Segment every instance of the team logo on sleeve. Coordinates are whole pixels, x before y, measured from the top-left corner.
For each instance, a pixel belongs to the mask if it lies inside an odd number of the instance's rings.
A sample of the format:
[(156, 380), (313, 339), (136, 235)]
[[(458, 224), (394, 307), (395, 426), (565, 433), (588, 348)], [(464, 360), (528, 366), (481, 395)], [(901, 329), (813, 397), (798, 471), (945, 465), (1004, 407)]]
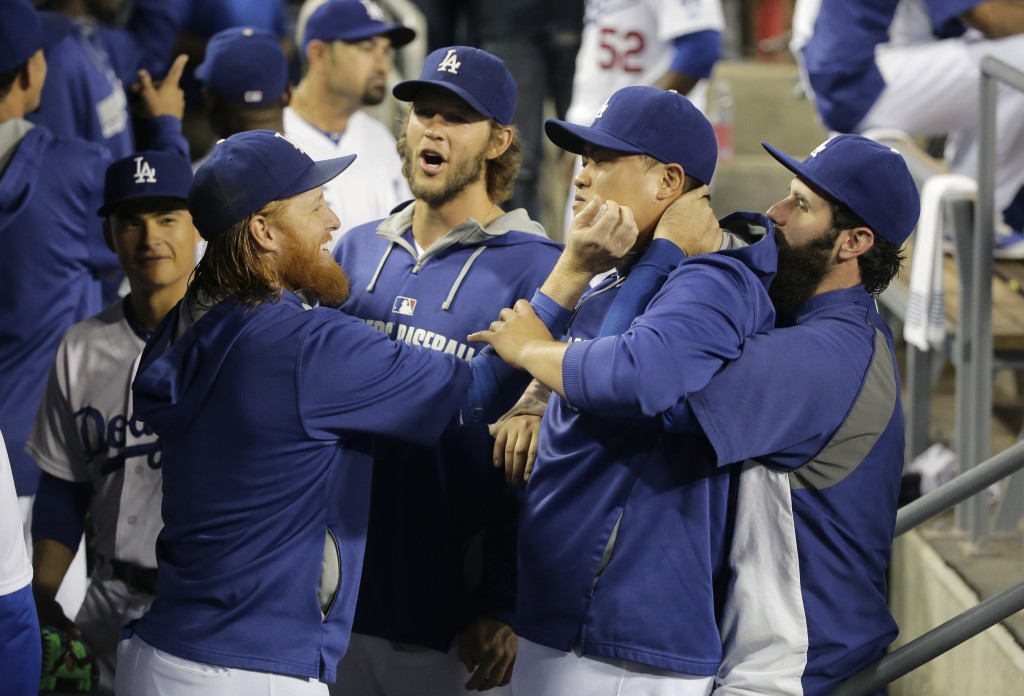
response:
[(442, 72), (446, 71), (452, 74), (458, 74), (458, 69), (461, 67), (461, 63), (457, 59), (456, 49), (449, 49), (446, 55), (440, 64), (437, 70)]
[(416, 299), (402, 296), (397, 296), (393, 305), (393, 313), (409, 316), (413, 316), (417, 301)]
[(134, 174), (134, 182), (138, 184), (149, 183), (156, 183), (156, 169), (151, 166), (142, 155), (134, 158), (136, 168)]

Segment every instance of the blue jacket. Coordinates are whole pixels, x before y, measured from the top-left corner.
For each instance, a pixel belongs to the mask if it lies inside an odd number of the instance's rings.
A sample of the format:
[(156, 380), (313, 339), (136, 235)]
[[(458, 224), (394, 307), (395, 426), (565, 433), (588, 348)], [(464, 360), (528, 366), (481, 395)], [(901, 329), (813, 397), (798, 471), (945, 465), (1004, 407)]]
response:
[(361, 321), (331, 308), (307, 308), (296, 294), (285, 292), (281, 300), (248, 309), (226, 299), (196, 320), (178, 304), (147, 345), (134, 386), (136, 414), (163, 438), (163, 527), (157, 546), (159, 581), (156, 599), (136, 630), (151, 645), (184, 658), (217, 665), (334, 681), (337, 663), (346, 649), (361, 569), (369, 495), (373, 434), (408, 439), (423, 446), (436, 440), (455, 413), (470, 379), (470, 365), (450, 355), (394, 342)]
[[(366, 554), (353, 631), (447, 652), (456, 632), (475, 616), (489, 615), (511, 624), (515, 606), (515, 532), (518, 510), (514, 493), (491, 463), (492, 443), (484, 422), (448, 429), (439, 441), (426, 447), (380, 437), (374, 445), (374, 471)], [(484, 230), (472, 220), (458, 226), (417, 260), (411, 234), (412, 205), (385, 220), (360, 226), (343, 235), (334, 253), (350, 278), (351, 294), (342, 309), (398, 340), (423, 345), (469, 360), (481, 346), (465, 342), (466, 335), (489, 326), (501, 309), (533, 295), (556, 262), (562, 247), (544, 236), (543, 228), (519, 210), (502, 215)], [(466, 563), (483, 565), (480, 577), (465, 580)]]
[(740, 355), (747, 337), (772, 327), (775, 315), (765, 287), (774, 274), (776, 259), (774, 237), (742, 249), (684, 259), (625, 334), (595, 339), (618, 281), (607, 281), (581, 300), (567, 336), (572, 342), (565, 354), (562, 374), (566, 398), (552, 397), (543, 421), (537, 463), (526, 489), (520, 528), (519, 586), (516, 631), (526, 639), (566, 652), (578, 641), (582, 654), (622, 659), (691, 675), (714, 675), (721, 659), (721, 643), (716, 622), (716, 589), (725, 566), (732, 506), (729, 470), (716, 471), (708, 444), (702, 436), (662, 432), (658, 415), (706, 384), (723, 363)]

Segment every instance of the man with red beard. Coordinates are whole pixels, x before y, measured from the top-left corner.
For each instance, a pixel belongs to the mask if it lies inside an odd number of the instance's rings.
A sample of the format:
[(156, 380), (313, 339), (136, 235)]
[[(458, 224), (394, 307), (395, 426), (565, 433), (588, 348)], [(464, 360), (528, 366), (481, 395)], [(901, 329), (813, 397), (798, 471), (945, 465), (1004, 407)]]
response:
[[(325, 694), (347, 645), (359, 584), (369, 502), (372, 437), (401, 437), (424, 446), (436, 441), (449, 423), (488, 419), (506, 404), (471, 400), (474, 384), (502, 382), (501, 369), (519, 375), (487, 353), (469, 363), (452, 354), (393, 341), (361, 320), (319, 303), (340, 304), (347, 296), (348, 281), (326, 248), (339, 220), (324, 202), (321, 186), (351, 164), (351, 156), (315, 162), (280, 134), (259, 129), (234, 135), (219, 144), (197, 172), (188, 196), (189, 212), (208, 246), (185, 298), (165, 318), (145, 347), (133, 388), (136, 415), (162, 438), (163, 528), (157, 541), (158, 583), (154, 604), (119, 648), (116, 693), (137, 696), (242, 696), (254, 693)], [(619, 215), (592, 218), (582, 237), (587, 256), (607, 264), (624, 253), (636, 235)], [(569, 312), (540, 295), (534, 307), (555, 327), (568, 321)], [(504, 398), (526, 386), (513, 379)]]
[[(503, 308), (534, 294), (558, 259), (561, 249), (523, 209), (504, 210), (520, 166), (521, 143), (512, 122), (518, 89), (503, 61), (479, 49), (456, 46), (439, 49), (426, 58), (420, 77), (394, 86), (395, 97), (412, 103), (398, 145), (404, 174), (416, 199), (389, 217), (351, 229), (339, 242), (334, 255), (351, 278), (352, 293), (341, 309), (396, 339), (469, 360), (477, 350), (464, 337), (490, 323)], [(504, 694), (516, 654), (516, 638), (510, 626), (515, 606), (517, 495), (491, 463), (492, 442), (484, 423), (468, 423), (448, 431), (428, 447), (381, 437), (374, 447), (374, 471), (366, 553), (351, 642), (331, 693), (346, 696), (447, 695), (474, 688)]]

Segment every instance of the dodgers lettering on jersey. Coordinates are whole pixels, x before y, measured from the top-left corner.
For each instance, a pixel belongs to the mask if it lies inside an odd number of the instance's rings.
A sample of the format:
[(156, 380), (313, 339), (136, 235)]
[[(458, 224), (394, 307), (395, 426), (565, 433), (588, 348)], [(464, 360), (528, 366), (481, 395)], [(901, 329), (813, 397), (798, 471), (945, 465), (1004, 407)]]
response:
[[(138, 457), (145, 458), (146, 465), (151, 469), (160, 469), (161, 443), (152, 430), (133, 415), (129, 417), (121, 413), (106, 417), (96, 406), (88, 405), (75, 412), (74, 417), (82, 447), (82, 455), (91, 468), (97, 462), (99, 474), (105, 476), (124, 467), (126, 460)], [(137, 441), (144, 438), (152, 440), (147, 442)], [(129, 435), (133, 441), (129, 445)]]

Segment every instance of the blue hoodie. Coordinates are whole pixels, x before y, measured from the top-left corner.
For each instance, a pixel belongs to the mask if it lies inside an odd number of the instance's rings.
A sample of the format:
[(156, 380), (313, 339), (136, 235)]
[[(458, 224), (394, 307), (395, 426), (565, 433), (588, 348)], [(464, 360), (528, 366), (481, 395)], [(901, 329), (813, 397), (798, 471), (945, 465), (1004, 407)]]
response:
[(562, 372), (565, 398), (554, 395), (544, 416), (536, 465), (526, 489), (520, 528), (519, 583), (516, 632), (525, 639), (567, 652), (578, 642), (583, 654), (621, 659), (695, 676), (715, 675), (722, 653), (715, 612), (720, 609), (734, 500), (730, 469), (716, 470), (712, 449), (701, 435), (664, 432), (656, 416), (704, 385), (723, 364), (739, 355), (748, 336), (771, 329), (775, 316), (766, 288), (774, 274), (777, 255), (772, 235), (750, 247), (684, 259), (624, 335), (596, 338), (619, 282), (610, 279), (582, 299), (567, 335), (572, 342), (565, 353)]
[[(58, 344), (67, 328), (101, 310), (101, 277), (121, 272), (116, 256), (106, 247), (97, 211), (102, 202), (104, 173), (112, 158), (105, 148), (76, 138), (56, 138), (48, 129), (17, 118), (0, 123), (0, 164), (7, 162), (0, 175), (0, 301), (0, 427), (5, 433), (19, 496), (34, 495), (41, 471), (24, 449)], [(187, 145), (180, 134), (180, 123), (169, 116), (155, 120), (158, 148), (187, 154)]]
[(134, 386), (136, 414), (163, 438), (163, 528), (156, 546), (160, 577), (156, 601), (135, 629), (148, 644), (184, 658), (217, 665), (334, 681), (336, 666), (345, 650), (360, 577), (370, 483), (372, 434), (405, 439), (424, 445), (436, 440), (457, 410), (470, 379), (470, 364), (451, 355), (394, 342), (359, 320), (333, 309), (306, 306), (297, 295), (285, 291), (281, 300), (247, 308), (225, 299), (201, 316), (182, 310), (189, 297), (168, 315), (145, 349)]
[[(474, 617), (490, 616), (511, 624), (515, 607), (515, 533), (518, 511), (515, 492), (491, 463), (492, 440), (483, 422), (447, 430), (440, 441), (424, 447), (382, 437), (375, 445), (373, 486), (363, 578), (353, 628), (355, 632), (447, 652), (457, 631)], [(520, 209), (496, 218), (485, 230), (472, 219), (454, 229), (417, 258), (411, 231), (412, 205), (386, 219), (355, 228), (341, 238), (334, 254), (350, 277), (352, 293), (342, 309), (400, 341), (424, 345), (469, 360), (481, 345), (466, 343), (465, 335), (488, 327), (502, 309), (532, 295), (551, 270), (562, 248)], [(465, 580), (467, 560), (472, 568), (482, 562), (481, 577)], [(473, 550), (482, 550), (482, 558), (474, 558)]]

